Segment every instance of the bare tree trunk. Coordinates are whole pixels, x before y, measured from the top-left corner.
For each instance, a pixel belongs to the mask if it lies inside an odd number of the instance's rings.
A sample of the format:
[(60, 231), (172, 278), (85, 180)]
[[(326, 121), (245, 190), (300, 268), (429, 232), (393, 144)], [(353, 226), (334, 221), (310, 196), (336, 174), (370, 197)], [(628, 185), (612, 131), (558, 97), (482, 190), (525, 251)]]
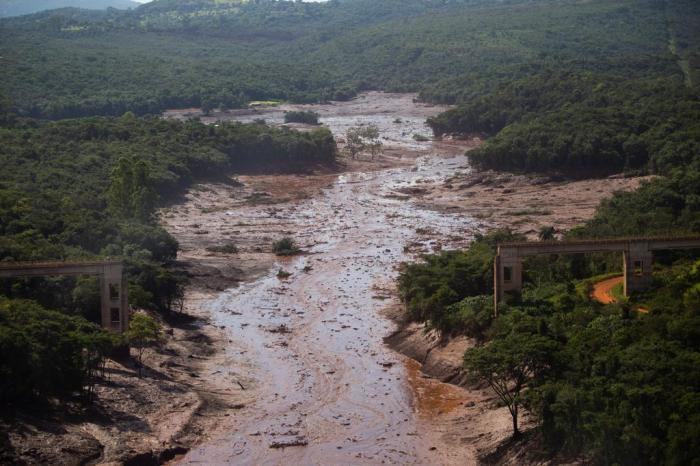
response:
[(518, 408), (516, 403), (511, 411), (513, 423), (513, 438), (517, 438), (520, 436), (520, 432), (518, 426)]

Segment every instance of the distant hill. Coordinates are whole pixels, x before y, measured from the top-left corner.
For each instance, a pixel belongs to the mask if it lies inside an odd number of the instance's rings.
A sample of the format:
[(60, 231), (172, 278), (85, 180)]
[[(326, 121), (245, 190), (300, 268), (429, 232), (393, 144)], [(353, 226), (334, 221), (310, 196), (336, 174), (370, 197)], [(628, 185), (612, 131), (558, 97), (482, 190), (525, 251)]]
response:
[(0, 0), (0, 17), (7, 17), (18, 16), (48, 10), (69, 7), (98, 10), (106, 9), (110, 7), (121, 9), (135, 8), (140, 4), (130, 0)]

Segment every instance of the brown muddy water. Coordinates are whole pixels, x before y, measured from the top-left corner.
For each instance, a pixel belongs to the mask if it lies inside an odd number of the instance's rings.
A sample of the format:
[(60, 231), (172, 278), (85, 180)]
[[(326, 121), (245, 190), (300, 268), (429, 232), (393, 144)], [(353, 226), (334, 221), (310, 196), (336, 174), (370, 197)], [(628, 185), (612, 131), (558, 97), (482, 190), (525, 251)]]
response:
[[(363, 123), (378, 124), (386, 146), (412, 162), (384, 169), (342, 173), (311, 198), (273, 205), (255, 205), (231, 202), (231, 207), (207, 212), (201, 227), (248, 225), (247, 233), (235, 229), (238, 235), (264, 235), (267, 224), (284, 224), (284, 230), (305, 248), (305, 254), (291, 258), (277, 258), (266, 273), (218, 294), (201, 304), (217, 326), (224, 327), (231, 342), (226, 359), (249, 359), (252, 372), (249, 377), (257, 391), (256, 400), (232, 414), (227, 430), (183, 457), (180, 464), (452, 464), (471, 463), (470, 459), (444, 446), (431, 427), (432, 413), (449, 411), (462, 403), (459, 389), (422, 377), (418, 365), (387, 348), (382, 341), (395, 326), (382, 312), (392, 299), (390, 290), (400, 263), (415, 257), (411, 252), (465, 246), (480, 226), (470, 216), (419, 208), (403, 191), (429, 183), (440, 183), (457, 170), (468, 171), (462, 150), (414, 140), (413, 134), (430, 135), (424, 119), (444, 109), (412, 103), (413, 95), (369, 94), (348, 103), (312, 107), (339, 138), (348, 127)], [(243, 120), (260, 118), (279, 123), (284, 114), (278, 109), (261, 114), (237, 116)], [(287, 279), (277, 278), (280, 269), (291, 274)], [(178, 236), (174, 220), (168, 227)], [(225, 376), (229, 367), (218, 368)]]

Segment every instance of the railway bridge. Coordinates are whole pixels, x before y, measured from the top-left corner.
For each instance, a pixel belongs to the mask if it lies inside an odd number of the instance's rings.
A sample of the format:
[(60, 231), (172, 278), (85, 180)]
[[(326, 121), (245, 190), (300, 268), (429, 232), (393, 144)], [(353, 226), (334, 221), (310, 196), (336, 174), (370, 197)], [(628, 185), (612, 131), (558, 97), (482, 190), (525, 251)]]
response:
[(545, 254), (562, 254), (604, 252), (623, 252), (624, 293), (627, 297), (631, 292), (645, 289), (652, 281), (653, 252), (658, 250), (691, 249), (700, 248), (700, 235), (692, 237), (648, 237), (604, 239), (573, 241), (507, 242), (499, 244), (494, 263), (494, 312), (498, 314), (498, 304), (503, 298), (505, 292), (520, 292), (522, 288), (522, 261), (524, 257)]
[(101, 301), (101, 323), (103, 327), (115, 332), (124, 332), (128, 329), (129, 312), (127, 288), (123, 275), (123, 265), (121, 261), (106, 260), (108, 261), (51, 262), (36, 262), (0, 263), (0, 278), (38, 277), (45, 276), (70, 276), (95, 275), (100, 277)]

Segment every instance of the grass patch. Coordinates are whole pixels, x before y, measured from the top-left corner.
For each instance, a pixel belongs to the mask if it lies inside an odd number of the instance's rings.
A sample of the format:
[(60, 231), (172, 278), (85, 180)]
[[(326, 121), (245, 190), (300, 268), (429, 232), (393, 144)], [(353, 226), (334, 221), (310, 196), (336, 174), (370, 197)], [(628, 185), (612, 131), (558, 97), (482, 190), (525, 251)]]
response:
[(622, 303), (627, 301), (629, 299), (625, 296), (624, 291), (624, 283), (620, 283), (616, 285), (611, 289), (611, 294), (615, 299), (617, 302)]
[(259, 101), (252, 101), (249, 103), (249, 107), (272, 107), (279, 106), (282, 102), (278, 100), (261, 100)]

